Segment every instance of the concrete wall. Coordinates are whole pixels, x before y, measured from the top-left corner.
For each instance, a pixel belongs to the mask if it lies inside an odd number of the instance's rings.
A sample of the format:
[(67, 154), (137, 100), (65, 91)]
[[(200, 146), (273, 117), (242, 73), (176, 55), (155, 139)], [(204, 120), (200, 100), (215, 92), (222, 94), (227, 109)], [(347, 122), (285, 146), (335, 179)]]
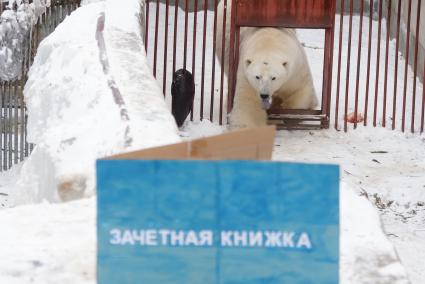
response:
[[(421, 1), (420, 13), (421, 11), (420, 20), (419, 44), (418, 59), (418, 73), (422, 82), (423, 79), (424, 66), (425, 56), (425, 1)], [(412, 0), (412, 5), (410, 21), (410, 37), (409, 58), (409, 62), (413, 67), (414, 60), (414, 56), (416, 41), (416, 30), (417, 20), (418, 4), (418, 0)], [(401, 0), (401, 21), (399, 41), (400, 43), (400, 50), (405, 56), (406, 54), (407, 35), (408, 11), (409, 0)], [(397, 33), (398, 1), (399, 0), (385, 0), (385, 11), (387, 11), (389, 6), (389, 1), (392, 1), (391, 6), (391, 22), (390, 33), (393, 38), (395, 38)]]

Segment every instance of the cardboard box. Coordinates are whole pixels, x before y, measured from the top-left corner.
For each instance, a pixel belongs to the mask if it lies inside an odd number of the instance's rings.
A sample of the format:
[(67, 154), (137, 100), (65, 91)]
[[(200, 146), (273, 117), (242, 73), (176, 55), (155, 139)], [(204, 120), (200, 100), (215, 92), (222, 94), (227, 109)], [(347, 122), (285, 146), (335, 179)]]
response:
[(264, 161), (271, 158), (275, 131), (273, 126), (239, 131), (208, 138), (114, 156), (97, 162), (97, 280), (99, 284), (129, 283), (168, 284), (289, 283), (294, 284), (317, 283), (338, 283), (339, 241), (339, 167), (331, 165), (313, 165)]
[(180, 143), (176, 144), (153, 148), (112, 156), (106, 159), (127, 159), (131, 160), (144, 159), (192, 159), (215, 160), (271, 160), (275, 135), (275, 126), (265, 126), (263, 127), (246, 129), (230, 132), (220, 135)]

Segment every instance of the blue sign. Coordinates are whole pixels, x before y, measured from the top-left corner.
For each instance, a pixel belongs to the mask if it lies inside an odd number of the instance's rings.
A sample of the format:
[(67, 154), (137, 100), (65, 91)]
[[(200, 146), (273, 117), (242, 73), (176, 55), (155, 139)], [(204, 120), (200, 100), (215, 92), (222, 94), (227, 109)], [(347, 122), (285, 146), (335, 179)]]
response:
[(144, 161), (100, 160), (97, 164), (97, 191), (98, 283), (193, 284), (225, 284), (338, 283), (339, 239), (339, 168), (335, 166), (246, 161)]

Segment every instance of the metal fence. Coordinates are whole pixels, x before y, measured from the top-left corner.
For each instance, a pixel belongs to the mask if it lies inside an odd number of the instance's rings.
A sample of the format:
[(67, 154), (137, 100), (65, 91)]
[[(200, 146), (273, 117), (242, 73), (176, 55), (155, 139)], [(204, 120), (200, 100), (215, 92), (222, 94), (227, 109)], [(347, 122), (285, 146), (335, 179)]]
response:
[(80, 5), (80, 0), (52, 0), (51, 5), (39, 18), (36, 24), (28, 35), (24, 43), (23, 54), (22, 71), (17, 79), (10, 81), (0, 81), (0, 171), (7, 170), (13, 165), (21, 161), (30, 154), (34, 145), (27, 143), (27, 130), (26, 132), (27, 117), (23, 91), (27, 78), (28, 71), (33, 61), (39, 43), (55, 29), (65, 18), (68, 15)]
[[(420, 83), (425, 81), (425, 19), (425, 0), (377, 0), (373, 1), (347, 0), (337, 0), (338, 11), (334, 25), (333, 54), (331, 95), (327, 103), (331, 111), (329, 119), (333, 127), (347, 131), (351, 128), (347, 117), (353, 112), (354, 118), (352, 128), (357, 128), (360, 124), (378, 126), (414, 132), (424, 132), (425, 92)], [(197, 89), (194, 108), (191, 114), (191, 119), (196, 120), (208, 119), (221, 124), (226, 123), (228, 86), (224, 66), (220, 66), (216, 58), (217, 31), (226, 25), (217, 25), (217, 13), (216, 8), (219, 0), (147, 0), (145, 20), (145, 43), (148, 56), (154, 74), (161, 83), (166, 100), (170, 100), (170, 90), (172, 74), (176, 69), (185, 68), (193, 73)], [(65, 17), (81, 3), (77, 0), (52, 0), (51, 5), (39, 19), (25, 43), (22, 73), (16, 80), (0, 83), (0, 171), (9, 169), (12, 165), (24, 159), (31, 152), (33, 145), (26, 143), (26, 113), (23, 92), (28, 70), (31, 64), (40, 41), (52, 32)]]
[[(327, 103), (330, 110), (329, 119), (333, 127), (347, 131), (351, 128), (357, 128), (359, 124), (385, 127), (405, 131), (424, 132), (425, 94), (424, 89), (419, 82), (424, 82), (425, 12), (425, 0), (377, 0), (373, 1), (351, 0), (331, 0), (311, 1), (306, 0), (301, 2), (318, 6), (317, 2), (332, 2), (338, 6), (334, 24), (333, 51), (333, 61), (330, 74), (332, 82), (331, 94)], [(192, 72), (195, 79), (196, 91), (194, 108), (190, 119), (199, 120), (207, 118), (213, 122), (226, 123), (228, 92), (228, 86), (224, 68), (216, 60), (216, 43), (217, 29), (225, 29), (225, 24), (218, 26), (216, 8), (219, 0), (147, 0), (146, 9), (145, 42), (149, 61), (152, 67), (154, 75), (161, 84), (167, 100), (169, 100), (172, 74), (176, 69), (185, 68)], [(244, 5), (243, 0), (227, 0), (227, 4), (232, 1)], [(265, 4), (273, 0), (258, 0)], [(289, 2), (293, 0), (280, 0)]]

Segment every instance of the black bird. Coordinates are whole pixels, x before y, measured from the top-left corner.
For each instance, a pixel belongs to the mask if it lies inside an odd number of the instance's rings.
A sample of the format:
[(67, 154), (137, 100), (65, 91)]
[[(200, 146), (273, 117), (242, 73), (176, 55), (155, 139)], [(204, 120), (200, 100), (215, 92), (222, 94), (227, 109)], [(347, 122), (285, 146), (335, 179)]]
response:
[(185, 120), (189, 114), (192, 109), (195, 91), (195, 87), (194, 80), (192, 74), (188, 71), (184, 69), (178, 69), (173, 75), (173, 80), (171, 88), (172, 100), (172, 113), (177, 123), (178, 127), (182, 126)]

